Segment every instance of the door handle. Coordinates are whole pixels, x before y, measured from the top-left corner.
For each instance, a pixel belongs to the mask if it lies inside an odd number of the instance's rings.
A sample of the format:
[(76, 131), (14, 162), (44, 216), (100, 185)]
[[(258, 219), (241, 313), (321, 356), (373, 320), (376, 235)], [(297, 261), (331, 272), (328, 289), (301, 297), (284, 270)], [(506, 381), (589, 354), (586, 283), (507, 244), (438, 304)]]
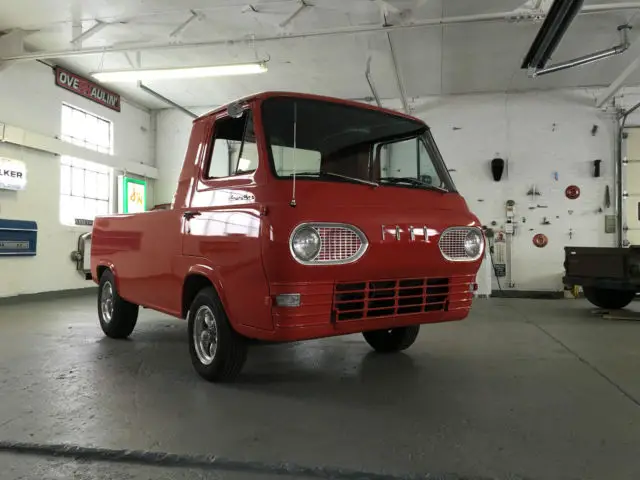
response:
[(195, 211), (188, 211), (183, 213), (183, 217), (187, 220), (189, 220), (197, 216), (201, 216), (201, 212)]

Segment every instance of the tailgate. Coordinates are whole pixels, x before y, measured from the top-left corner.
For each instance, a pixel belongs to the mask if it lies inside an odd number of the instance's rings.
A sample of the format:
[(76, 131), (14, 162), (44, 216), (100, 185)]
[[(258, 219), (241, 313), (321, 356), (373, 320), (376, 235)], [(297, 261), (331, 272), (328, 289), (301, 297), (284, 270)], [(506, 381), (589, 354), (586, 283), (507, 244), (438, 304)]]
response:
[(626, 248), (586, 247), (565, 247), (565, 268), (567, 277), (608, 278), (622, 279), (627, 277), (627, 260), (630, 249)]

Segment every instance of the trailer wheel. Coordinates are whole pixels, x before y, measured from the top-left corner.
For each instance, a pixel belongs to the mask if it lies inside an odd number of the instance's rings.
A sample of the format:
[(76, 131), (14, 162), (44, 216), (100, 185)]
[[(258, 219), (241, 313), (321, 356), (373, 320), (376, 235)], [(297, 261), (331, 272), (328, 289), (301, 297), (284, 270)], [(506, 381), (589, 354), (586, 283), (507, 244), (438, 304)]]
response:
[(115, 278), (111, 270), (106, 270), (100, 277), (98, 297), (98, 313), (100, 325), (103, 331), (108, 337), (118, 339), (127, 338), (133, 331), (137, 322), (139, 306), (129, 302), (120, 297), (116, 288)]
[(247, 343), (244, 338), (235, 332), (231, 326), (221, 303), (214, 289), (210, 287), (201, 290), (195, 298), (189, 310), (188, 317), (189, 350), (193, 366), (199, 375), (210, 382), (231, 382), (239, 375), (247, 356)]
[(419, 324), (414, 326), (402, 327), (391, 329), (362, 332), (366, 342), (375, 350), (382, 353), (388, 353), (401, 351), (410, 347), (415, 341), (418, 335), (420, 328)]
[(625, 307), (634, 299), (636, 292), (628, 290), (618, 290), (594, 287), (583, 287), (584, 294), (588, 301), (598, 307), (608, 309), (621, 309)]

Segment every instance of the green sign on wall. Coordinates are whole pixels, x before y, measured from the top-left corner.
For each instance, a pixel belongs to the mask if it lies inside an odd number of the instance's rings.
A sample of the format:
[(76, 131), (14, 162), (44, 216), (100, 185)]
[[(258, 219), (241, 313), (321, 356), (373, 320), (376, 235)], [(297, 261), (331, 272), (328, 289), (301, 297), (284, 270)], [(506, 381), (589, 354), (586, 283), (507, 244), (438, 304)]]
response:
[(121, 176), (121, 213), (137, 213), (146, 211), (146, 201), (147, 185), (146, 181), (124, 176)]

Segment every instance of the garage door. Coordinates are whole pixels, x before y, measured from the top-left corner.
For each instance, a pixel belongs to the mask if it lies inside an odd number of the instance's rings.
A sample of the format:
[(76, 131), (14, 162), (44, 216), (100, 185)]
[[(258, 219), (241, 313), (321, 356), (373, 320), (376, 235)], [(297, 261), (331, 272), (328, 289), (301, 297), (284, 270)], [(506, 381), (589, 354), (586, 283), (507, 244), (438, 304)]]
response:
[(628, 162), (623, 171), (624, 192), (627, 191), (627, 196), (623, 203), (625, 225), (627, 229), (625, 237), (631, 245), (640, 245), (640, 128), (629, 128), (625, 130), (627, 134), (626, 143), (626, 157)]

